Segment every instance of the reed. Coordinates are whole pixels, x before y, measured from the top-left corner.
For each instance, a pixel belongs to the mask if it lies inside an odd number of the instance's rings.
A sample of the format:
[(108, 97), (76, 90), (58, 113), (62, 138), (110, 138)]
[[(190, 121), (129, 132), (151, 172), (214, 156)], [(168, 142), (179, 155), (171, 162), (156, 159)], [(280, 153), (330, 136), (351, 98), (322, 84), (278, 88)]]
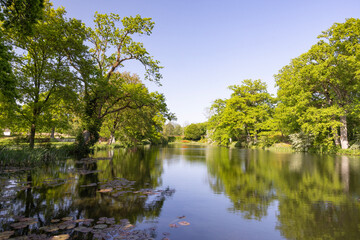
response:
[(51, 147), (39, 147), (32, 149), (26, 147), (18, 148), (20, 147), (15, 148), (15, 147), (2, 146), (0, 149), (0, 167), (9, 166), (25, 166), (27, 167), (38, 166), (56, 161), (67, 158), (71, 155), (72, 149), (70, 146), (64, 146), (59, 148)]

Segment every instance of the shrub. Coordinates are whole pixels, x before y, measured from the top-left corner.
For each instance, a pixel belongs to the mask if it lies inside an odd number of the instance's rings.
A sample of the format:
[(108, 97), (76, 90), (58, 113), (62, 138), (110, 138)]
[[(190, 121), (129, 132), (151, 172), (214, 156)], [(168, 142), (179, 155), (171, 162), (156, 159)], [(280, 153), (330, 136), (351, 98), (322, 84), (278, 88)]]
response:
[(312, 146), (314, 139), (313, 135), (309, 134), (306, 134), (302, 132), (298, 132), (300, 133), (296, 133), (289, 135), (289, 136), (292, 146), (292, 148), (296, 151), (298, 151), (307, 152)]
[(206, 135), (206, 125), (202, 123), (197, 123), (199, 124), (191, 124), (186, 127), (185, 126), (184, 134), (186, 139), (191, 140), (199, 140), (204, 136)]

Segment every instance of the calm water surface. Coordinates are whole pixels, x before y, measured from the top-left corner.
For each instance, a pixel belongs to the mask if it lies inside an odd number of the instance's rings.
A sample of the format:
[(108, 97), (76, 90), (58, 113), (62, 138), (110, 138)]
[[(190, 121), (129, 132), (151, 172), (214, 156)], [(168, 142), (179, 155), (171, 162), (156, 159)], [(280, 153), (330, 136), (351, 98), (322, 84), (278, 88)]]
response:
[(73, 239), (249, 239), (360, 239), (360, 158), (341, 156), (319, 155), (299, 153), (282, 153), (258, 150), (230, 149), (226, 148), (185, 145), (172, 145), (164, 148), (147, 148), (133, 151), (117, 150), (106, 152), (98, 152), (93, 159), (78, 161), (72, 159), (38, 169), (1, 169), (0, 174), (0, 239), (28, 237), (32, 239), (48, 239), (54, 236)]

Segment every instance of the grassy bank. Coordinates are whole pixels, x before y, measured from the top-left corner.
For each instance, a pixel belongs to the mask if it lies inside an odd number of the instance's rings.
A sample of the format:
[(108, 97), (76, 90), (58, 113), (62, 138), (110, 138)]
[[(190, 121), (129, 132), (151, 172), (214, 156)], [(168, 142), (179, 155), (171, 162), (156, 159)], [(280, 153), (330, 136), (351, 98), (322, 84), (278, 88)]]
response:
[(175, 140), (168, 143), (169, 144), (186, 144), (193, 145), (191, 144), (202, 145), (213, 145), (211, 144), (210, 144), (204, 139), (196, 141), (192, 140), (176, 139)]
[(71, 155), (73, 148), (71, 145), (65, 145), (61, 147), (37, 147), (33, 149), (26, 147), (12, 147), (10, 146), (6, 147), (4, 146), (0, 147), (0, 167), (13, 166), (24, 166), (29, 167), (38, 166), (59, 160), (65, 159)]
[[(291, 144), (285, 143), (276, 143), (269, 147), (264, 147), (256, 145), (251, 146), (250, 149), (261, 149), (278, 152), (296, 152), (296, 150), (292, 148)], [(315, 149), (310, 149), (309, 152), (311, 152), (319, 154), (330, 154), (345, 155), (356, 156), (360, 156), (360, 149), (339, 149), (338, 148), (336, 152), (322, 152), (318, 151)], [(179, 140), (171, 143), (169, 144), (187, 144), (192, 145), (190, 144), (203, 145), (209, 145), (214, 146), (214, 144), (210, 144), (204, 141), (195, 141), (183, 140)], [(227, 147), (232, 148), (246, 148), (236, 142), (233, 142)]]
[(358, 149), (339, 149), (337, 153), (335, 154), (340, 155), (349, 155), (356, 156), (360, 156), (360, 150)]
[(123, 146), (123, 145), (119, 143), (109, 144), (105, 142), (103, 143), (98, 143), (94, 145), (93, 149), (97, 151), (102, 150), (109, 150), (121, 148), (125, 148), (125, 146)]
[[(11, 139), (4, 139), (0, 145), (0, 168), (10, 166), (24, 166), (29, 167), (36, 166), (40, 166), (44, 164), (48, 164), (52, 162), (65, 159), (76, 155), (74, 142), (60, 142), (56, 141), (50, 142), (38, 142), (33, 149), (28, 148), (26, 143), (15, 144)], [(259, 146), (253, 145), (251, 149), (262, 149), (279, 152), (295, 152), (291, 145), (286, 143), (277, 143), (265, 148)], [(110, 144), (105, 143), (97, 143), (92, 149), (96, 151), (103, 150), (109, 150), (127, 147), (120, 143)], [(215, 146), (214, 144), (210, 144), (203, 140), (199, 141), (177, 140), (168, 144), (209, 145)], [(343, 155), (360, 156), (360, 149), (338, 149), (336, 154)], [(235, 142), (228, 147), (233, 148), (244, 148), (240, 146), (242, 145)], [(328, 153), (333, 155), (334, 153)]]
[(273, 144), (272, 146), (264, 148), (267, 150), (279, 152), (294, 152), (294, 150), (291, 146), (290, 144), (284, 143), (275, 143), (277, 144)]
[[(44, 141), (37, 139), (34, 149), (30, 149), (28, 146), (29, 144), (25, 142), (18, 142), (14, 141), (14, 138), (0, 138), (0, 168), (9, 166), (16, 167), (21, 167), (26, 166), (28, 167), (39, 166), (53, 162), (71, 157), (83, 157), (76, 149), (76, 145), (72, 142), (60, 142), (55, 140), (51, 141)], [(114, 144), (108, 144), (105, 142), (94, 144), (90, 151), (111, 150), (121, 148), (127, 148), (128, 146), (118, 142)], [(146, 141), (139, 145), (141, 146), (146, 145)]]

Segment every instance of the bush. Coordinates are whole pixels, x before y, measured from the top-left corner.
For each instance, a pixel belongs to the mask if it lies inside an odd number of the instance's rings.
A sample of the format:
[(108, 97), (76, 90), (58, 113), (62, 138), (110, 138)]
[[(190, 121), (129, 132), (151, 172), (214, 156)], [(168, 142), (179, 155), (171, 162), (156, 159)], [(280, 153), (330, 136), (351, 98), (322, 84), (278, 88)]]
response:
[(314, 140), (314, 137), (310, 134), (306, 134), (302, 132), (298, 133), (296, 133), (289, 135), (290, 141), (291, 141), (292, 147), (295, 151), (299, 151), (306, 152), (311, 148)]
[(350, 149), (353, 150), (360, 150), (360, 143), (358, 140), (356, 141), (351, 145)]
[(168, 138), (168, 142), (175, 142), (176, 141), (176, 137), (174, 136), (169, 136)]
[(184, 131), (185, 139), (192, 140), (199, 140), (204, 136), (206, 135), (206, 125), (203, 123), (199, 123), (197, 124), (191, 124), (186, 127)]
[(235, 141), (231, 143), (230, 146), (232, 148), (243, 148), (247, 145), (246, 144), (241, 142), (242, 141)]
[(259, 140), (257, 144), (260, 147), (264, 148), (269, 147), (284, 140), (283, 137), (280, 132), (266, 131), (259, 133)]

